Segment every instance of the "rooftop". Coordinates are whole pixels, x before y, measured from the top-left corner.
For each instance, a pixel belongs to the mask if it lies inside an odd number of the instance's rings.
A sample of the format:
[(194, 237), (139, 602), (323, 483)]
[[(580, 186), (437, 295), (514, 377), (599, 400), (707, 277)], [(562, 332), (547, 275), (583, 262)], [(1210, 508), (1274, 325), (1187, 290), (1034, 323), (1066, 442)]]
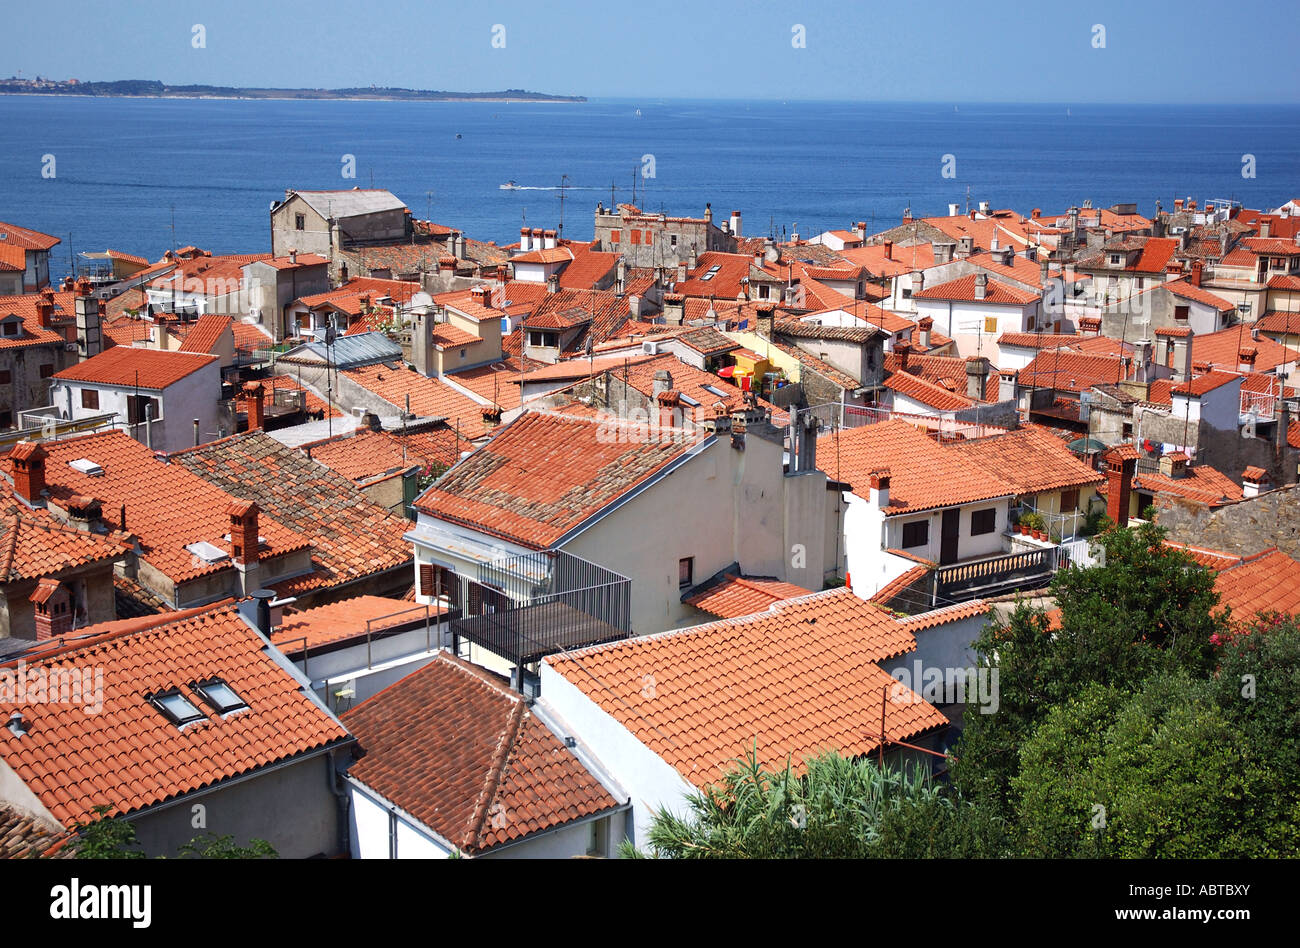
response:
[[(175, 352), (132, 346), (116, 346), (55, 374), (55, 379), (127, 388), (139, 388), (160, 392), (201, 369), (217, 364), (214, 356), (187, 352)], [(214, 390), (211, 395), (215, 399), (218, 393)]]
[(810, 591), (794, 584), (763, 577), (746, 577), (727, 573), (719, 580), (696, 592), (683, 601), (706, 612), (725, 618), (733, 618), (763, 611), (781, 600), (807, 595)]

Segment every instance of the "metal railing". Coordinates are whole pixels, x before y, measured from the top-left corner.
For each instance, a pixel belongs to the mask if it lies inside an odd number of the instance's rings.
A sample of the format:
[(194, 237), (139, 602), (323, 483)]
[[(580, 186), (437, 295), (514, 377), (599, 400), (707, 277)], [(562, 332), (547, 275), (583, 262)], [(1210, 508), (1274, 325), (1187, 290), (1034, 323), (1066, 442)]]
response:
[(970, 598), (1044, 585), (1056, 570), (1062, 558), (1059, 547), (1054, 546), (1037, 550), (1008, 554), (968, 563), (939, 567), (936, 571), (936, 595), (943, 599)]
[(477, 581), (470, 581), (464, 615), (449, 624), (455, 649), (463, 638), (523, 668), (550, 654), (627, 637), (631, 632), (629, 578), (563, 551), (545, 551), (507, 557), (479, 567)]
[[(429, 605), (414, 605), (395, 612), (367, 619), (365, 623), (366, 669), (373, 669), (373, 642), (411, 631), (419, 622), (421, 617), (415, 613), (422, 613), (425, 632), (425, 651), (433, 651), (433, 628), (442, 620), (448, 618), (449, 614), (438, 614), (436, 622), (434, 614)], [(308, 645), (310, 639), (305, 635), (275, 643), (283, 655), (302, 661), (303, 674), (310, 678), (309, 663), (311, 651), (314, 647), (318, 655), (323, 650), (336, 650), (341, 643), (354, 644), (345, 639), (319, 643), (315, 646)], [(302, 646), (300, 650), (294, 648), (299, 642)], [(403, 616), (408, 618), (394, 621)]]

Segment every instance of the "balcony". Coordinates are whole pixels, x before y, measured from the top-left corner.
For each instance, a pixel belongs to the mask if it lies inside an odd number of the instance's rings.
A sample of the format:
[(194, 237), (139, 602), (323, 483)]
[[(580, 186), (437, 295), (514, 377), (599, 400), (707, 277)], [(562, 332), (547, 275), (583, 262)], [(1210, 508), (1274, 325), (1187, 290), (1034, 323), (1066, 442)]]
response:
[(1057, 569), (1067, 558), (1061, 547), (1053, 545), (1044, 548), (1011, 553), (975, 561), (939, 567), (935, 570), (935, 596), (938, 602), (967, 600), (1000, 595), (1026, 589), (1038, 589), (1046, 586)]
[(521, 668), (538, 662), (547, 655), (625, 638), (630, 635), (630, 579), (566, 552), (545, 551), (507, 557), (479, 566), (477, 581), (469, 581), (464, 614), (450, 623), (453, 647), (458, 653), (461, 638)]

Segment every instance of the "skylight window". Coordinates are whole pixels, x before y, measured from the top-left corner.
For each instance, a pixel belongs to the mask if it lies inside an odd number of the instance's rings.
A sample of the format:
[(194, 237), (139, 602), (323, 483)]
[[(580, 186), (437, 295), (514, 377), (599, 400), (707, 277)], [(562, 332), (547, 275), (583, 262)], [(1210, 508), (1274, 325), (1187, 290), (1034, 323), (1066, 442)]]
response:
[(716, 387), (710, 384), (706, 384), (702, 386), (702, 388), (714, 395), (726, 398), (728, 394)]
[(214, 678), (204, 682), (196, 683), (193, 688), (203, 699), (220, 713), (225, 714), (247, 707), (247, 703), (224, 681), (219, 678)]
[(708, 281), (714, 278), (720, 269), (720, 265), (714, 265), (700, 278), (702, 282)]
[(154, 695), (147, 699), (174, 724), (181, 726), (205, 718), (205, 714), (182, 694), (178, 689), (174, 688)]

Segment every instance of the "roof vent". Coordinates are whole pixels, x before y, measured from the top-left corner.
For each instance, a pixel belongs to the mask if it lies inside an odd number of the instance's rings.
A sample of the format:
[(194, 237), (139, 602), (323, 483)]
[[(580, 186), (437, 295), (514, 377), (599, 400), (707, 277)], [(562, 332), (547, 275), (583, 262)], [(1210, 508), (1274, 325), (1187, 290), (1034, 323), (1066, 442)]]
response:
[(16, 736), (21, 736), (27, 733), (28, 729), (21, 712), (15, 710), (10, 716), (7, 726), (12, 733)]
[(197, 541), (186, 546), (185, 549), (206, 563), (215, 563), (228, 558), (228, 552), (206, 541)]
[(69, 466), (80, 473), (90, 476), (103, 476), (105, 472), (102, 466), (88, 459), (83, 458), (68, 462)]

